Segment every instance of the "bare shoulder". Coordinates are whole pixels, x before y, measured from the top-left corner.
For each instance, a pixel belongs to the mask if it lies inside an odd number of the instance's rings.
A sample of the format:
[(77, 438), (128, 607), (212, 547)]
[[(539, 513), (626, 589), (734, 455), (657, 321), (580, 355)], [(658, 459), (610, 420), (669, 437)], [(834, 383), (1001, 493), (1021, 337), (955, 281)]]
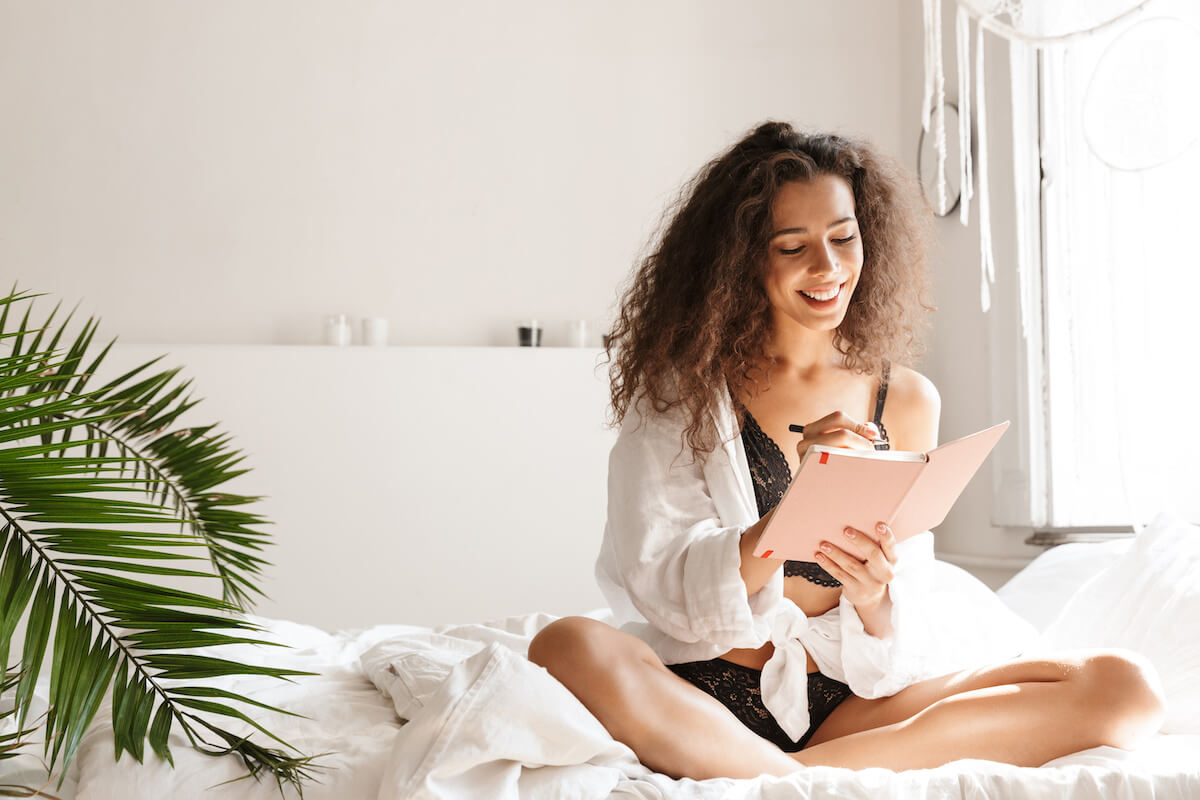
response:
[(887, 397), (884, 409), (883, 421), (894, 449), (901, 450), (924, 451), (937, 447), (941, 400), (937, 388), (927, 377), (913, 369), (900, 365), (892, 365)]

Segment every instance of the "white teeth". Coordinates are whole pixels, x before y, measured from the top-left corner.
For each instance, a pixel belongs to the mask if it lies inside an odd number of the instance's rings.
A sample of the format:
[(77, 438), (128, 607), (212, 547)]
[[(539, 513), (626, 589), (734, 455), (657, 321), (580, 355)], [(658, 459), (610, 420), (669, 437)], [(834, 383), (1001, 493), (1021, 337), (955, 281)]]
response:
[(838, 295), (841, 287), (840, 286), (832, 290), (824, 292), (808, 292), (800, 289), (800, 293), (812, 299), (819, 301), (826, 301), (832, 299)]

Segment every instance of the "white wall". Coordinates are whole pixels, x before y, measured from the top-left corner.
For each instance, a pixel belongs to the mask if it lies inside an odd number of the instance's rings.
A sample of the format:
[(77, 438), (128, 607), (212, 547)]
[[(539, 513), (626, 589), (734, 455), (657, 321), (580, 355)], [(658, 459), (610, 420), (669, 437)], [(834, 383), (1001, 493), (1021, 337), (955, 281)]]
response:
[(832, 3), (789, 0), (625, 0), (422, 3), (387, 0), (108, 0), (103, 3), (0, 1), (0, 279), (56, 294), (100, 315), (126, 342), (301, 343), (317, 341), (321, 315), (333, 311), (391, 317), (395, 340), (407, 344), (511, 344), (514, 319), (531, 316), (547, 321), (552, 344), (568, 319), (606, 320), (622, 282), (669, 198), (704, 161), (764, 117), (865, 134), (892, 152), (900, 145), (899, 9), (873, 0)]
[[(304, 343), (318, 340), (320, 316), (331, 311), (388, 316), (395, 341), (407, 344), (508, 344), (515, 319), (533, 315), (549, 323), (548, 344), (559, 343), (566, 319), (608, 319), (622, 282), (669, 199), (700, 164), (756, 122), (768, 117), (864, 135), (915, 167), (922, 73), (921, 2), (778, 0), (617, 0), (610, 2), (407, 3), (366, 0), (113, 0), (103, 3), (0, 1), (0, 280), (51, 293), (104, 318), (104, 331), (134, 343)], [(942, 219), (934, 262), (937, 306), (930, 352), (921, 366), (942, 390), (944, 440), (976, 430), (1005, 415), (991, 405), (994, 348), (1014, 350), (1004, 317), (985, 317), (978, 305), (978, 234), (974, 216), (969, 229)], [(998, 308), (1013, 282), (1009, 122), (1002, 46), (991, 40), (990, 97)], [(942, 553), (1030, 557), (1023, 532), (992, 527), (990, 474), (978, 477), (938, 534)], [(976, 572), (995, 583), (1012, 571)], [(948, 44), (953, 0), (945, 0)]]

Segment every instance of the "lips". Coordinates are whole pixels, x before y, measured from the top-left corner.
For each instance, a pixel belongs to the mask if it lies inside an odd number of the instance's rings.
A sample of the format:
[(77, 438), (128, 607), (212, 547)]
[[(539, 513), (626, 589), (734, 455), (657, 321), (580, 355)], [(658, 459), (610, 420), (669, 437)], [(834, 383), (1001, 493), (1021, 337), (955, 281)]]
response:
[(835, 304), (844, 289), (845, 283), (829, 284), (796, 291), (805, 299), (808, 304), (820, 308)]

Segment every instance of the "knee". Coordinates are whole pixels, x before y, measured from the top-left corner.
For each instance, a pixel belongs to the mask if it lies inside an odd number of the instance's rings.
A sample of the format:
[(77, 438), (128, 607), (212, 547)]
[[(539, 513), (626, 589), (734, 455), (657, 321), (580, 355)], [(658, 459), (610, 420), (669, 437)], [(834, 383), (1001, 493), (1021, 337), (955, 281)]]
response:
[(1165, 716), (1165, 700), (1161, 682), (1153, 665), (1144, 657), (1134, 651), (1114, 650), (1090, 654), (1082, 659), (1078, 672), (1078, 682), (1082, 691), (1081, 710), (1087, 716), (1102, 744), (1127, 749), (1158, 730)]
[(575, 674), (601, 662), (604, 643), (616, 630), (601, 622), (585, 617), (564, 617), (546, 626), (530, 642), (528, 656), (530, 661), (543, 667), (561, 681), (569, 674)]

